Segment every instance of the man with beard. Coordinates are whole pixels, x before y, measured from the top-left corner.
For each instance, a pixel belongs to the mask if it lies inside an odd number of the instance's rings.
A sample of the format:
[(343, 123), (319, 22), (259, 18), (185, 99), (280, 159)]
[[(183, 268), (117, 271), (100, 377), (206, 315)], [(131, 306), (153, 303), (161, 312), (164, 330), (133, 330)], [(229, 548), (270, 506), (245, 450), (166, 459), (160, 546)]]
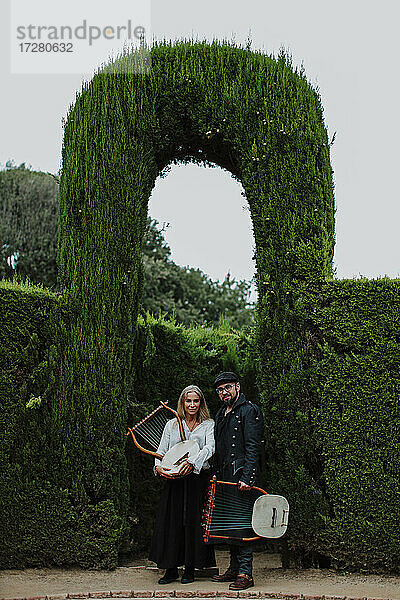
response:
[[(261, 468), (260, 461), (261, 442), (264, 428), (262, 412), (258, 406), (247, 400), (244, 394), (240, 390), (240, 383), (238, 375), (233, 372), (222, 372), (215, 379), (214, 386), (219, 397), (222, 401), (223, 405), (216, 414), (214, 434), (216, 446), (214, 460), (214, 470), (218, 480), (233, 482), (237, 483), (239, 491), (245, 494), (253, 486), (258, 485)], [(228, 588), (235, 590), (243, 590), (255, 585), (252, 575), (253, 550), (250, 542), (235, 541), (229, 544), (230, 556), (230, 564), (228, 569), (224, 574), (212, 576), (212, 581), (219, 582), (232, 582)]]

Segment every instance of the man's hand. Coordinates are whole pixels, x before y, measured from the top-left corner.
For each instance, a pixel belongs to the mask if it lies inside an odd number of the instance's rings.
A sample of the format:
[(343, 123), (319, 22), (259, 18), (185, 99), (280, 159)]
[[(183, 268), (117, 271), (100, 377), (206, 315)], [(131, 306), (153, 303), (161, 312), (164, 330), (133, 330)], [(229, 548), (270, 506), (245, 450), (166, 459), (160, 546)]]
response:
[(181, 466), (178, 473), (179, 476), (183, 476), (189, 474), (193, 469), (193, 465), (191, 464), (186, 461), (184, 461)]
[(250, 486), (245, 483), (241, 481), (239, 481), (238, 484), (238, 489), (241, 491), (247, 491), (251, 489), (251, 486)]

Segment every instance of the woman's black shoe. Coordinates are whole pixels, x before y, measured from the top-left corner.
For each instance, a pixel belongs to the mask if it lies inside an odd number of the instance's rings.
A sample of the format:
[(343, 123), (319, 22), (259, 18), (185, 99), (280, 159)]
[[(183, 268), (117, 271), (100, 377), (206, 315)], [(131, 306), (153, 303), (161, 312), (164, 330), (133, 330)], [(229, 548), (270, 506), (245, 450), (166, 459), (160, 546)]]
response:
[(193, 583), (195, 579), (194, 574), (194, 567), (185, 567), (185, 569), (181, 579), (181, 583), (184, 584)]
[(176, 568), (168, 568), (162, 578), (161, 577), (158, 581), (159, 584), (168, 584), (178, 579), (178, 569)]

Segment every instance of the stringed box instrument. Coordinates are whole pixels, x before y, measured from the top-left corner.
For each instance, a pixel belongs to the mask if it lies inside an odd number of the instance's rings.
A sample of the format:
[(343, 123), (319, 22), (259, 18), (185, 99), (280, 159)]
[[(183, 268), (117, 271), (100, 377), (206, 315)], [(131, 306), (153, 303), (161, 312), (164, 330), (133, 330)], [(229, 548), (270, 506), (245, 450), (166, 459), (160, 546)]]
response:
[(283, 496), (269, 494), (264, 490), (258, 487), (254, 487), (246, 491), (239, 491), (237, 483), (220, 481), (214, 476), (209, 487), (203, 510), (202, 523), (204, 542), (209, 543), (226, 542), (226, 540), (254, 541), (263, 538), (279, 538), (286, 532), (288, 524), (289, 508), (288, 501)]

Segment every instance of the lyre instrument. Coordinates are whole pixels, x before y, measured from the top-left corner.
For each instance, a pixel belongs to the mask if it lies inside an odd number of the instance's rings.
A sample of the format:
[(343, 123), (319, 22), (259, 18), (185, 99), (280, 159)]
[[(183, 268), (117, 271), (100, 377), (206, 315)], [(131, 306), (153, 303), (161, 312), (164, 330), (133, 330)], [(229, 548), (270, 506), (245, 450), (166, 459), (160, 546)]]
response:
[(288, 525), (289, 505), (286, 499), (282, 496), (269, 494), (259, 487), (254, 487), (246, 491), (239, 491), (237, 483), (220, 481), (214, 476), (209, 487), (203, 511), (202, 525), (204, 541), (214, 543), (229, 540), (254, 541), (263, 538), (279, 538), (285, 533)]
[[(131, 435), (134, 443), (139, 450), (161, 460), (161, 467), (169, 469), (168, 473), (162, 473), (163, 477), (174, 478), (180, 477), (179, 473), (182, 463), (187, 459), (194, 459), (200, 450), (199, 445), (193, 440), (187, 440), (183, 428), (182, 420), (176, 411), (167, 405), (167, 402), (160, 401), (160, 405), (135, 425), (129, 429), (127, 435)], [(166, 424), (171, 417), (171, 413), (176, 417), (180, 432), (181, 441), (174, 446), (163, 456), (157, 452), (164, 429)]]

